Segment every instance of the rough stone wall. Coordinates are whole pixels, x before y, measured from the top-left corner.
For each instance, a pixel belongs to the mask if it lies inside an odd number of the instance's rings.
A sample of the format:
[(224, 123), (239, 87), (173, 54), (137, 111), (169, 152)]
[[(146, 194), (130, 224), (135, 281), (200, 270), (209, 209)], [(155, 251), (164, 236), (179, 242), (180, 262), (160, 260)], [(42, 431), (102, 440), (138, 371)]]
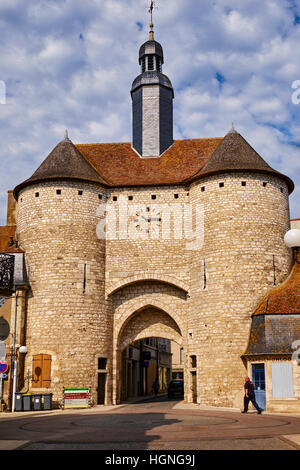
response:
[[(105, 301), (104, 290), (105, 247), (103, 241), (96, 237), (97, 209), (99, 202), (99, 194), (105, 195), (103, 189), (94, 184), (56, 181), (29, 186), (20, 192), (19, 200), (17, 234), (21, 248), (25, 250), (30, 285), (32, 290), (28, 295), (26, 326), (26, 340), (28, 348), (25, 369), (32, 368), (33, 355), (45, 353), (52, 356), (50, 391), (54, 393), (54, 400), (61, 400), (63, 387), (84, 387), (91, 386), (96, 400), (97, 373), (97, 357), (108, 357), (108, 370), (111, 369), (112, 351), (112, 315), (109, 299)], [(110, 401), (109, 393), (111, 377), (109, 372), (107, 383), (107, 400)], [(62, 194), (57, 194), (58, 189)]]
[[(244, 381), (245, 368), (240, 357), (246, 349), (250, 330), (251, 315), (267, 290), (273, 287), (273, 255), (275, 255), (276, 283), (282, 282), (291, 265), (290, 252), (285, 248), (283, 237), (289, 226), (288, 192), (284, 181), (272, 176), (241, 174), (211, 176), (193, 184), (191, 188), (182, 186), (160, 186), (148, 188), (119, 188), (105, 192), (95, 185), (75, 183), (46, 183), (28, 187), (20, 193), (17, 230), (21, 247), (25, 250), (32, 293), (28, 295), (27, 342), (29, 349), (26, 360), (30, 368), (33, 354), (52, 354), (52, 390), (57, 398), (61, 397), (63, 386), (91, 386), (95, 397), (97, 384), (97, 357), (108, 357), (106, 403), (117, 403), (120, 392), (121, 349), (129, 342), (147, 336), (166, 336), (179, 342), (184, 348), (186, 398), (191, 401), (192, 371), (197, 376), (197, 402), (221, 406), (238, 406)], [(101, 218), (96, 215), (99, 203), (104, 203), (103, 210), (113, 215), (114, 223), (110, 224), (105, 233), (106, 240), (96, 238), (96, 226)], [(86, 265), (86, 285), (83, 293), (84, 265)], [(155, 312), (151, 319), (148, 309)], [(61, 189), (61, 195), (56, 195), (56, 189)], [(103, 196), (102, 200), (97, 199), (100, 192)], [(83, 190), (81, 197), (77, 190)]]
[[(203, 204), (204, 212), (204, 243), (202, 248), (191, 257), (191, 283), (190, 287), (191, 305), (189, 313), (189, 348), (188, 355), (197, 355), (197, 402), (213, 405), (240, 406), (240, 391), (244, 382), (245, 368), (240, 357), (246, 349), (250, 329), (251, 315), (264, 294), (273, 287), (274, 274), (273, 269), (273, 255), (275, 255), (276, 277), (278, 283), (282, 281), (289, 272), (291, 261), (290, 252), (285, 246), (283, 238), (290, 225), (287, 187), (283, 181), (273, 176), (242, 174), (214, 175), (192, 185), (190, 192), (191, 201), (195, 205)], [(185, 379), (191, 381), (190, 374)]]
[(159, 337), (172, 340), (176, 339), (180, 342), (181, 338), (181, 331), (175, 321), (167, 314), (153, 307), (149, 307), (140, 312), (139, 312), (131, 317), (125, 326), (122, 332), (122, 337), (120, 345), (121, 350), (135, 341), (149, 337)]
[[(148, 188), (138, 188), (114, 190), (108, 201), (107, 212), (113, 209), (118, 222), (116, 226), (115, 238), (106, 240), (106, 265), (105, 269), (106, 281), (106, 296), (114, 289), (126, 285), (129, 281), (150, 279), (168, 282), (188, 290), (189, 286), (189, 266), (187, 262), (186, 241), (177, 230), (176, 226), (182, 227), (182, 222), (180, 218), (183, 213), (183, 207), (189, 203), (189, 193), (187, 189), (179, 186), (154, 187)], [(170, 228), (169, 234), (165, 229), (169, 224)], [(112, 201), (115, 195), (118, 201)], [(152, 222), (146, 222), (150, 218)], [(157, 199), (152, 199), (153, 195)], [(134, 197), (130, 201), (129, 197)]]

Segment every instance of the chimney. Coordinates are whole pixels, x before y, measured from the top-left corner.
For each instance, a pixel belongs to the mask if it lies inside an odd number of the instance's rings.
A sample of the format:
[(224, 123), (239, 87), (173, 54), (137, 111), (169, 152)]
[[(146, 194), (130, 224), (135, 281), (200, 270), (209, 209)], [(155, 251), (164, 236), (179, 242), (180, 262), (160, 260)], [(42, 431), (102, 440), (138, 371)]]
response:
[(7, 226), (11, 226), (16, 225), (17, 204), (17, 202), (14, 197), (13, 192), (12, 190), (9, 190), (8, 193), (7, 216)]

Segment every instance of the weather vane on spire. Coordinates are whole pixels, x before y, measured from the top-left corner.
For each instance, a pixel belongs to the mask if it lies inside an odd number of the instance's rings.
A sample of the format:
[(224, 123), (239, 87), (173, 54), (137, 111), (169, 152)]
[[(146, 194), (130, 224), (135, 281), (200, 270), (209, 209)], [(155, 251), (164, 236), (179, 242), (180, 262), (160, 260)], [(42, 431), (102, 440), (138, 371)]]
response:
[(149, 38), (150, 40), (154, 40), (153, 22), (153, 11), (155, 3), (153, 0), (151, 0), (150, 6), (148, 11), (149, 11), (151, 17), (150, 26)]

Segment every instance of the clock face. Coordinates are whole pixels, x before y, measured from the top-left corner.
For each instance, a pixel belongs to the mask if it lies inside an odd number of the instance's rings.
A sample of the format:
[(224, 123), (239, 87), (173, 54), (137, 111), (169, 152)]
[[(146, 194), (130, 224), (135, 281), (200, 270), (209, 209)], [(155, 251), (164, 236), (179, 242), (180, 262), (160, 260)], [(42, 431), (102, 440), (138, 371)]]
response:
[(140, 209), (136, 213), (136, 217), (134, 220), (135, 227), (137, 232), (152, 233), (159, 233), (159, 229), (161, 220), (161, 215), (159, 209), (153, 206), (152, 207), (148, 207)]

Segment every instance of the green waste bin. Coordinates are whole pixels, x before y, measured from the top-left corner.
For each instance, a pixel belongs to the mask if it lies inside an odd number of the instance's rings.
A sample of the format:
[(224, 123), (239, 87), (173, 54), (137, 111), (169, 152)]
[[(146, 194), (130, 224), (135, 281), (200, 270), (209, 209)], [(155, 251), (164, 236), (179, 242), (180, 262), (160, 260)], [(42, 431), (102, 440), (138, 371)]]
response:
[(52, 394), (50, 393), (48, 394), (44, 394), (43, 397), (43, 402), (44, 402), (43, 404), (44, 410), (51, 410), (52, 408)]
[(24, 411), (31, 411), (33, 406), (33, 396), (28, 394), (24, 394), (23, 397), (23, 407)]
[(42, 395), (40, 394), (34, 394), (33, 397), (33, 408), (35, 411), (39, 411), (42, 410)]
[(15, 393), (15, 411), (23, 411), (23, 397), (22, 393)]

